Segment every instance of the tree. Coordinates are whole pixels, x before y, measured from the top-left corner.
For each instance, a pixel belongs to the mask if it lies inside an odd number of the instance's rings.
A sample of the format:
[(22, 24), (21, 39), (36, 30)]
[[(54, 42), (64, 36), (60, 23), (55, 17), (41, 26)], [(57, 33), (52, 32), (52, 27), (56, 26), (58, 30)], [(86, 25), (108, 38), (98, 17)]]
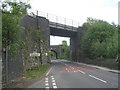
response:
[[(92, 58), (99, 58), (101, 59), (109, 57), (113, 58), (116, 57), (117, 53), (117, 48), (118, 50), (117, 44), (118, 44), (117, 40), (118, 42), (117, 33), (118, 35), (117, 31), (117, 27), (114, 25), (112, 25), (106, 22), (107, 21), (98, 20), (90, 19), (92, 20), (88, 20), (87, 24), (89, 24), (88, 28), (87, 26), (87, 31), (84, 36), (82, 40), (82, 49), (86, 56)], [(84, 26), (86, 24), (83, 24), (83, 28)]]
[(63, 40), (62, 43), (62, 52), (63, 50), (62, 58), (65, 59), (69, 59), (70, 49), (71, 48), (67, 45), (67, 41)]
[(15, 55), (19, 53), (18, 47), (20, 46), (22, 41), (21, 42), (19, 37), (20, 31), (20, 22), (21, 16), (27, 14), (27, 9), (31, 8), (30, 4), (27, 4), (23, 2), (9, 2), (3, 1), (2, 4), (2, 38), (3, 48), (7, 48), (5, 47), (9, 46), (9, 50), (10, 54), (14, 56)]
[(3, 13), (9, 13), (13, 15), (18, 15), (16, 16), (20, 15), (19, 16), (26, 14), (27, 14), (27, 10), (31, 8), (30, 4), (28, 4), (24, 2), (18, 1), (20, 2), (14, 2), (16, 1), (12, 2), (4, 1), (2, 3), (2, 9)]
[(51, 58), (54, 59), (56, 59), (56, 53), (52, 51), (51, 51), (50, 55), (51, 53)]

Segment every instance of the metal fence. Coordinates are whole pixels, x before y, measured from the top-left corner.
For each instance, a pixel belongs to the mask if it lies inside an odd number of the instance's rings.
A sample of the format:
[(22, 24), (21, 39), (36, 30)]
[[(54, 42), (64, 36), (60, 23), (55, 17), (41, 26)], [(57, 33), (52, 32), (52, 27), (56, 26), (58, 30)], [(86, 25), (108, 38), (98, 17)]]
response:
[(77, 27), (75, 28), (79, 27), (80, 23), (79, 25), (79, 22), (74, 20), (65, 18), (60, 16), (57, 16), (53, 14), (48, 13), (35, 10), (28, 10), (28, 14), (32, 16), (37, 16), (46, 17), (44, 18), (49, 19), (50, 23), (51, 22), (62, 24), (68, 26)]

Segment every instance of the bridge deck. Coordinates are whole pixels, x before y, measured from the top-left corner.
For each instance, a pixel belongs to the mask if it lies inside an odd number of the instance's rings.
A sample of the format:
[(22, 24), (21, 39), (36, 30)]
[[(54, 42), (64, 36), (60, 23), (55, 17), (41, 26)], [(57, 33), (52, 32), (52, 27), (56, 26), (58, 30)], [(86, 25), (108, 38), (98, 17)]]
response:
[(71, 26), (63, 24), (52, 22), (50, 22), (49, 25), (51, 27), (60, 29), (64, 29), (65, 30), (77, 32), (77, 29), (79, 28)]

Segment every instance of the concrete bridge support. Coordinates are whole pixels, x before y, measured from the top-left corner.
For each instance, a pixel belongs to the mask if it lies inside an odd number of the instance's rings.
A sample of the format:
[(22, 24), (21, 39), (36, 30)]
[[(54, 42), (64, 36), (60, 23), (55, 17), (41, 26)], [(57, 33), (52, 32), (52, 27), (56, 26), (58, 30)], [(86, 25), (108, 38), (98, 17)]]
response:
[(73, 34), (70, 38), (70, 52), (71, 60), (74, 61), (78, 62), (82, 60), (83, 54), (81, 49), (82, 49), (81, 45), (81, 41), (83, 36), (85, 32), (86, 31), (82, 29), (84, 28), (79, 27), (78, 30), (78, 31), (74, 36)]

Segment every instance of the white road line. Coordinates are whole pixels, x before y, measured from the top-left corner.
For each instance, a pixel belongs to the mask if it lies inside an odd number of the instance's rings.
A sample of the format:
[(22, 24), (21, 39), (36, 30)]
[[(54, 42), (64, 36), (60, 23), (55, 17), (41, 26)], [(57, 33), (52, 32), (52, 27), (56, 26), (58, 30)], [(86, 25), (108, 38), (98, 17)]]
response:
[(44, 84), (47, 86), (49, 86), (49, 83)]
[(53, 86), (56, 86), (56, 83), (52, 83)]
[(44, 87), (47, 89), (49, 89), (49, 87)]
[(103, 80), (92, 75), (88, 75), (91, 77), (96, 79), (105, 83), (107, 83), (107, 81)]
[(53, 86), (54, 89), (58, 88), (56, 87), (58, 86)]
[(54, 78), (51, 79), (54, 80)]
[(76, 72), (78, 71), (73, 71)]
[(45, 82), (48, 83), (47, 79)]
[(86, 73), (80, 70), (77, 70), (83, 74), (87, 74)]
[(52, 80), (52, 82), (55, 82), (55, 80)]
[(52, 87), (55, 89), (57, 89), (57, 85), (56, 85), (54, 76), (51, 76), (52, 82)]
[(52, 66), (51, 68), (46, 74), (47, 77), (48, 75), (52, 69)]

